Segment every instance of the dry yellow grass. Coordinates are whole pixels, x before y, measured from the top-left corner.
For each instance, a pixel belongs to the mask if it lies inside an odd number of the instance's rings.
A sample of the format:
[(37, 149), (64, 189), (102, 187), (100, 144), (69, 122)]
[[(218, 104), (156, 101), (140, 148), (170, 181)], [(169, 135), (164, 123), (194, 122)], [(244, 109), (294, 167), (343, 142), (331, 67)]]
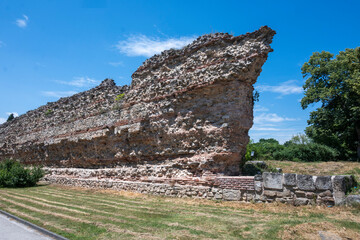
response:
[(360, 162), (302, 162), (280, 161), (272, 160), (265, 161), (272, 167), (277, 167), (282, 168), (283, 172), (288, 173), (308, 174), (311, 175), (342, 175), (351, 174), (360, 179)]

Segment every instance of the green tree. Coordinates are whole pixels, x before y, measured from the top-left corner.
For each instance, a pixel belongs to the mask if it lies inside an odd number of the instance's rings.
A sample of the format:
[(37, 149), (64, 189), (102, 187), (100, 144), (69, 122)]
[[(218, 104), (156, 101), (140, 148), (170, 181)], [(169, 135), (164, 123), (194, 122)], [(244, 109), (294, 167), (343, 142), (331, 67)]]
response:
[(307, 162), (320, 161), (332, 161), (338, 159), (339, 154), (337, 150), (323, 144), (312, 142), (306, 135), (301, 134), (293, 136), (289, 141), (284, 143), (284, 148), (281, 150), (274, 153), (273, 155), (275, 160), (303, 161)]
[[(254, 159), (261, 160), (265, 160), (274, 159), (273, 156), (274, 153), (283, 149), (283, 147), (277, 140), (272, 138), (268, 139), (263, 139), (263, 138), (258, 141), (260, 142), (255, 143), (251, 140), (247, 147), (247, 151), (245, 157), (246, 160), (251, 160), (249, 159), (256, 160)], [(255, 152), (253, 156), (251, 156), (251, 152)]]
[(0, 187), (26, 187), (35, 186), (38, 181), (44, 176), (45, 172), (39, 167), (25, 168), (25, 166), (21, 164), (17, 161), (10, 159), (7, 159), (0, 161)]
[(11, 113), (8, 118), (7, 121), (8, 122), (14, 119), (15, 118), (13, 113)]
[(357, 157), (360, 158), (360, 47), (353, 49), (347, 49), (341, 52), (333, 59), (334, 55), (325, 51), (313, 53), (308, 62), (304, 63), (302, 70), (303, 77), (307, 78), (303, 87), (305, 91), (305, 95), (301, 101), (302, 108), (305, 109), (311, 104), (316, 103), (320, 103), (320, 107), (310, 113), (309, 125), (306, 129), (306, 134), (317, 143), (321, 143), (336, 149), (340, 152), (342, 158), (348, 159)]

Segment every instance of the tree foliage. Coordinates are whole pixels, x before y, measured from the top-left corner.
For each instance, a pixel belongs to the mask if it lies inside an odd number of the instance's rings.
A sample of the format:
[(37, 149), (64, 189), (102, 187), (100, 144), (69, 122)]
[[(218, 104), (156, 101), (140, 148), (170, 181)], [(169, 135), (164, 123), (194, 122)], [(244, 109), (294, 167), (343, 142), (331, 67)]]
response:
[[(277, 160), (300, 161), (310, 162), (317, 161), (331, 161), (338, 160), (339, 156), (339, 152), (335, 149), (327, 146), (323, 144), (315, 143), (305, 135), (296, 135), (290, 140), (286, 142), (282, 145), (276, 140), (271, 138), (269, 139), (260, 139), (259, 142), (255, 143), (252, 141), (248, 144), (246, 153), (245, 158), (246, 161), (251, 160)], [(251, 156), (251, 152), (254, 152), (253, 156)]]
[[(274, 159), (273, 156), (274, 152), (276, 152), (283, 149), (283, 146), (279, 144), (277, 140), (272, 138), (268, 139), (263, 139), (263, 138), (258, 141), (260, 142), (255, 143), (251, 140), (247, 147), (247, 151), (245, 157), (246, 160), (254, 159), (261, 160), (265, 160)], [(251, 156), (252, 151), (253, 152), (253, 156)]]
[(360, 153), (360, 47), (353, 49), (347, 49), (341, 52), (334, 58), (334, 55), (326, 51), (313, 53), (308, 62), (304, 63), (302, 70), (303, 77), (307, 78), (304, 86), (305, 94), (301, 101), (302, 108), (305, 109), (311, 104), (320, 103), (321, 106), (314, 111), (310, 113), (309, 125), (306, 129), (306, 134), (317, 143), (321, 143), (338, 150), (344, 160), (355, 158), (358, 150), (358, 158)]
[(312, 141), (306, 135), (300, 134), (299, 135), (293, 136), (292, 139), (284, 143), (284, 147), (282, 150), (278, 151), (273, 154), (273, 158), (277, 160), (301, 161), (309, 162), (320, 161), (332, 161), (337, 160), (339, 156), (339, 152), (337, 150), (327, 146), (323, 144), (316, 143)]
[(15, 117), (13, 113), (11, 113), (8, 118), (7, 121), (7, 122), (12, 121)]
[(44, 171), (40, 167), (26, 168), (18, 162), (10, 159), (6, 159), (0, 163), (0, 187), (26, 187), (35, 186), (39, 179), (44, 176)]

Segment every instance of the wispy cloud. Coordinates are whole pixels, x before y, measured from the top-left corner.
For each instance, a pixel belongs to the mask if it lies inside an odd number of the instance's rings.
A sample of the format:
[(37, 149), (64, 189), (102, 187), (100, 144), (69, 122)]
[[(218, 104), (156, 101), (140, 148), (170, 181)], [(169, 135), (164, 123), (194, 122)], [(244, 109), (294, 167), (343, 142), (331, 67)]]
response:
[(290, 128), (282, 128), (266, 127), (256, 127), (256, 126), (252, 128), (252, 130), (257, 131), (292, 131), (296, 129)]
[(0, 124), (4, 123), (5, 121), (6, 123), (6, 119), (4, 118), (0, 118)]
[(302, 131), (295, 131), (297, 130), (291, 131), (287, 131), (289, 130), (283, 131), (284, 130), (270, 131), (253, 131), (253, 129), (251, 129), (251, 134), (250, 132), (251, 139), (253, 139), (256, 143), (259, 139), (263, 138), (267, 139), (268, 138), (274, 138), (276, 139), (282, 144), (290, 139), (295, 135), (301, 132)]
[(264, 112), (269, 111), (269, 109), (260, 105), (255, 105), (254, 110), (254, 112)]
[(173, 48), (178, 49), (192, 42), (195, 38), (194, 36), (190, 37), (170, 38), (166, 39), (162, 39), (155, 37), (149, 37), (141, 34), (139, 35), (134, 35), (130, 36), (127, 40), (123, 41), (119, 41), (116, 47), (120, 52), (125, 54), (129, 56), (141, 56), (150, 57), (154, 55), (154, 54), (158, 54), (165, 50)]
[(6, 46), (6, 44), (2, 41), (0, 41), (0, 48)]
[(77, 93), (76, 91), (43, 91), (42, 94), (44, 96), (58, 98), (65, 97), (73, 95)]
[(258, 124), (269, 123), (278, 123), (286, 121), (296, 121), (297, 119), (285, 117), (278, 116), (276, 113), (269, 113), (267, 114), (263, 113), (254, 117), (254, 123)]
[(29, 19), (27, 15), (23, 15), (23, 18), (17, 19), (15, 23), (16, 23), (17, 26), (21, 28), (26, 28), (28, 23)]
[(6, 113), (9, 117), (12, 113), (14, 116), (14, 117), (18, 117), (20, 115), (16, 112), (6, 112)]
[(272, 85), (261, 85), (256, 87), (256, 89), (260, 92), (267, 92), (280, 93), (280, 96), (288, 95), (293, 94), (298, 94), (303, 93), (303, 89), (302, 86), (297, 85), (297, 81), (295, 80), (292, 80), (288, 81), (281, 83), (278, 85), (270, 86)]
[(125, 64), (121, 61), (117, 62), (109, 62), (108, 64), (115, 67), (122, 66)]
[(63, 84), (78, 87), (87, 87), (96, 85), (100, 83), (99, 81), (88, 77), (74, 77), (72, 81), (55, 81), (61, 84)]
[[(284, 116), (280, 116), (275, 113), (264, 113), (264, 112), (254, 116), (254, 126), (250, 129), (250, 137), (256, 141), (262, 138), (274, 138), (278, 140), (282, 143), (288, 140), (295, 134), (299, 131), (297, 123), (293, 123), (294, 121), (298, 121), (299, 119)], [(259, 108), (262, 110), (269, 110), (265, 109)]]

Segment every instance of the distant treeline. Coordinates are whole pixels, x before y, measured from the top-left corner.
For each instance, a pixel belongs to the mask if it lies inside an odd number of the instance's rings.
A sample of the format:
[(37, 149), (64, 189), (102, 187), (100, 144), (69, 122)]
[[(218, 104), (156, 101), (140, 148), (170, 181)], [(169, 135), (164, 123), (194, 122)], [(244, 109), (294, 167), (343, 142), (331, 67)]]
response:
[(322, 144), (316, 143), (314, 142), (305, 135), (298, 135), (283, 144), (281, 144), (276, 140), (272, 138), (268, 139), (260, 139), (259, 142), (255, 143), (252, 141), (248, 144), (247, 151), (245, 157), (246, 160), (277, 160), (300, 161), (312, 162), (315, 161), (329, 161), (348, 160), (346, 159), (342, 159), (338, 151), (335, 149)]

